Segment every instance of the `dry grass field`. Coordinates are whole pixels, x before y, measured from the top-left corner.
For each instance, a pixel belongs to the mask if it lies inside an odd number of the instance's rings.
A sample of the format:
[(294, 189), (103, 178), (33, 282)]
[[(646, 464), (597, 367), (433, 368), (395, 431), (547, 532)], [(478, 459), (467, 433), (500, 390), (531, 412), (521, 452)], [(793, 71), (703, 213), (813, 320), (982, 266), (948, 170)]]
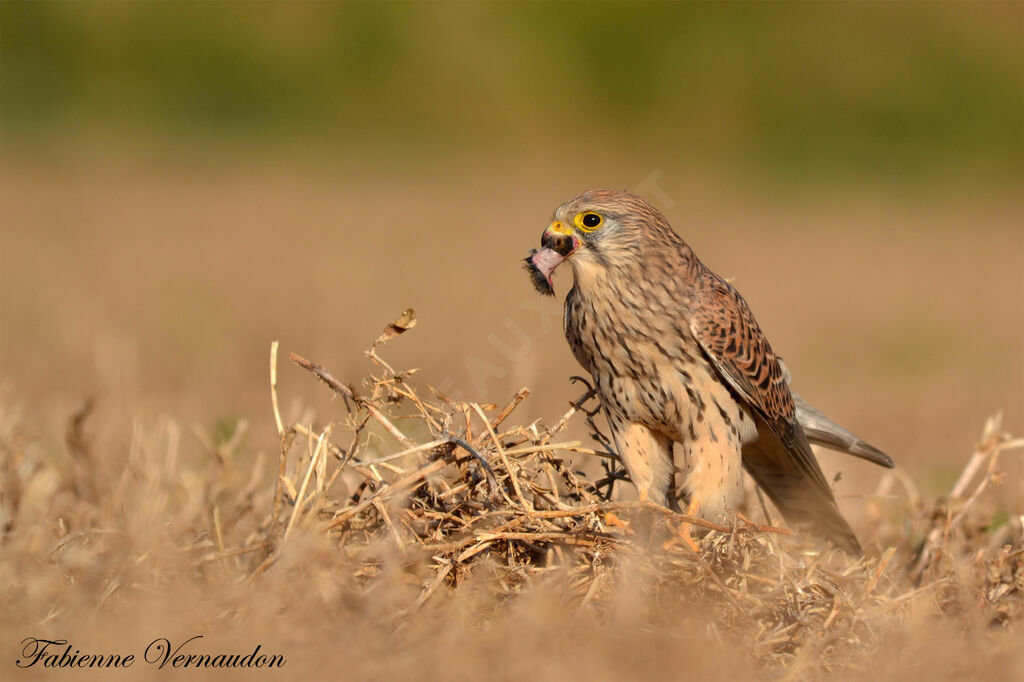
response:
[[(1024, 679), (1024, 97), (1021, 3), (244, 3), (0, 2), (0, 679), (258, 679), (737, 680)], [(684, 518), (638, 502), (605, 448), (561, 329), (561, 298), (571, 284), (566, 268), (555, 274), (556, 301), (536, 295), (521, 265), (560, 202), (596, 186), (634, 190), (652, 201), (711, 268), (736, 283), (806, 398), (897, 461), (892, 471), (823, 450), (818, 457), (867, 553), (861, 561), (806, 546), (748, 491), (744, 519), (728, 527), (702, 524), (700, 552), (666, 542)], [(129, 670), (66, 669), (74, 655), (127, 658)], [(284, 665), (270, 669), (215, 667), (234, 654)], [(402, 334), (381, 332), (409, 307), (417, 323)]]
[[(996, 189), (913, 196), (868, 186), (857, 196), (772, 194), (685, 170), (657, 169), (669, 217), (708, 262), (737, 280), (808, 396), (853, 429), (892, 453), (899, 466), (894, 475), (826, 452), (821, 457), (869, 554), (862, 562), (804, 552), (796, 539), (746, 526), (710, 532), (699, 555), (661, 545), (676, 519), (631, 504), (628, 485), (594, 488), (606, 475), (584, 415), (566, 410), (582, 391), (559, 328), (560, 305), (535, 296), (517, 260), (535, 243), (553, 204), (597, 180), (578, 168), (561, 177), (535, 158), (496, 168), (471, 160), (394, 177), (352, 176), (288, 159), (205, 162), (194, 158), (110, 155), (83, 150), (34, 156), (6, 154), (2, 164), (3, 267), (2, 554), (4, 664), (10, 673), (25, 637), (67, 639), (85, 653), (136, 654), (135, 676), (166, 674), (140, 657), (161, 636), (190, 653), (281, 653), (286, 677), (671, 679), (686, 676), (809, 679), (1013, 677), (1024, 674), (1021, 637), (1024, 562), (1022, 535), (1021, 424), (1021, 239), (1018, 195)], [(381, 347), (379, 365), (363, 354), (385, 323), (408, 305), (417, 309), (417, 328)], [(360, 396), (346, 401), (286, 358), (291, 351), (316, 361)], [(286, 447), (282, 450), (271, 399), (267, 355), (278, 339), (277, 394)], [(652, 172), (628, 165), (617, 182), (635, 187)], [(491, 478), (449, 435), (459, 436), (490, 464)], [(532, 393), (499, 419), (522, 386)], [(218, 670), (214, 677), (250, 677), (254, 671)], [(50, 679), (38, 666), (17, 677)], [(766, 522), (751, 496), (750, 517)]]

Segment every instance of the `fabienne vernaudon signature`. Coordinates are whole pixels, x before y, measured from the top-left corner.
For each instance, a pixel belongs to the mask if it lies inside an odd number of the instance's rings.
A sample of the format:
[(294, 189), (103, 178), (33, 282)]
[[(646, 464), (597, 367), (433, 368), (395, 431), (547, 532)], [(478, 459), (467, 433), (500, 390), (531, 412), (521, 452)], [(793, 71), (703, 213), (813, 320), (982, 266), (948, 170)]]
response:
[[(140, 660), (159, 669), (168, 668), (282, 668), (287, 661), (282, 654), (261, 654), (261, 645), (257, 644), (251, 653), (194, 653), (193, 642), (203, 639), (203, 635), (196, 635), (175, 646), (166, 638), (161, 637), (153, 640), (146, 646)], [(104, 668), (108, 669), (131, 668), (137, 661), (135, 653), (84, 653), (67, 640), (28, 637), (21, 641), (21, 655), (15, 662), (18, 668)]]

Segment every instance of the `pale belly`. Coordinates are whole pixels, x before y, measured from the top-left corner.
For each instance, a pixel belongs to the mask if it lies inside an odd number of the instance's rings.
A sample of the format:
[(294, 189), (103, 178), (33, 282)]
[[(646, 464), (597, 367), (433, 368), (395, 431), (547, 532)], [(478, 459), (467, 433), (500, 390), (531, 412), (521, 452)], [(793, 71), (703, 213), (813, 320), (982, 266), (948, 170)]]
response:
[[(600, 317), (594, 306), (571, 292), (566, 302), (565, 321), (566, 337), (579, 363), (590, 371), (605, 409), (615, 413), (619, 432), (636, 423), (680, 445), (681, 454), (674, 463), (684, 490), (697, 505), (689, 510), (710, 519), (730, 516), (742, 499), (742, 446), (757, 439), (757, 428), (748, 411), (738, 404), (691, 338), (685, 325), (666, 322), (667, 317), (636, 318), (632, 309), (622, 308)], [(644, 470), (671, 472), (672, 461), (644, 463)], [(654, 495), (665, 496), (664, 484), (650, 487)], [(622, 459), (637, 466), (637, 454)], [(671, 443), (661, 457), (672, 459)], [(641, 459), (648, 457), (648, 448), (642, 448)], [(635, 481), (641, 471), (630, 471)]]
[(641, 424), (681, 445), (675, 465), (687, 497), (696, 503), (689, 511), (710, 519), (720, 519), (729, 517), (743, 499), (742, 447), (758, 438), (756, 426), (748, 411), (737, 403), (729, 391), (706, 362), (697, 361), (682, 369), (664, 368), (652, 375), (655, 381), (603, 374), (594, 377), (604, 405), (617, 411), (628, 422)]

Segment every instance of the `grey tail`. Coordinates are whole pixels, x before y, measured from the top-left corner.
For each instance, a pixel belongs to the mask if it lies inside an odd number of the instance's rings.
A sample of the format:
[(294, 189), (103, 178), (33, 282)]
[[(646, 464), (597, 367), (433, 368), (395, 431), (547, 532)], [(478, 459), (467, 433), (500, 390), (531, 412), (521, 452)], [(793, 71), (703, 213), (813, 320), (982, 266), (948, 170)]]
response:
[(894, 462), (887, 454), (862, 440), (854, 434), (832, 421), (822, 412), (810, 404), (797, 393), (791, 391), (796, 407), (796, 418), (810, 442), (836, 451), (850, 454), (887, 468), (894, 468)]

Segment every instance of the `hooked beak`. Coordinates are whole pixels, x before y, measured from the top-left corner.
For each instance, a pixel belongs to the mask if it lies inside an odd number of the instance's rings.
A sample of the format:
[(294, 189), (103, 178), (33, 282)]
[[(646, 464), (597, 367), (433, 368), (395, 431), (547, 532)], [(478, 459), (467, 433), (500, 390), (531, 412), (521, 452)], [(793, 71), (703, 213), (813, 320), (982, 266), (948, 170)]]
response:
[(534, 285), (542, 294), (553, 295), (554, 291), (551, 277), (555, 269), (578, 249), (581, 242), (572, 230), (556, 220), (549, 225), (542, 235), (541, 244), (542, 249), (531, 250), (530, 255), (525, 259), (526, 269), (530, 272)]

